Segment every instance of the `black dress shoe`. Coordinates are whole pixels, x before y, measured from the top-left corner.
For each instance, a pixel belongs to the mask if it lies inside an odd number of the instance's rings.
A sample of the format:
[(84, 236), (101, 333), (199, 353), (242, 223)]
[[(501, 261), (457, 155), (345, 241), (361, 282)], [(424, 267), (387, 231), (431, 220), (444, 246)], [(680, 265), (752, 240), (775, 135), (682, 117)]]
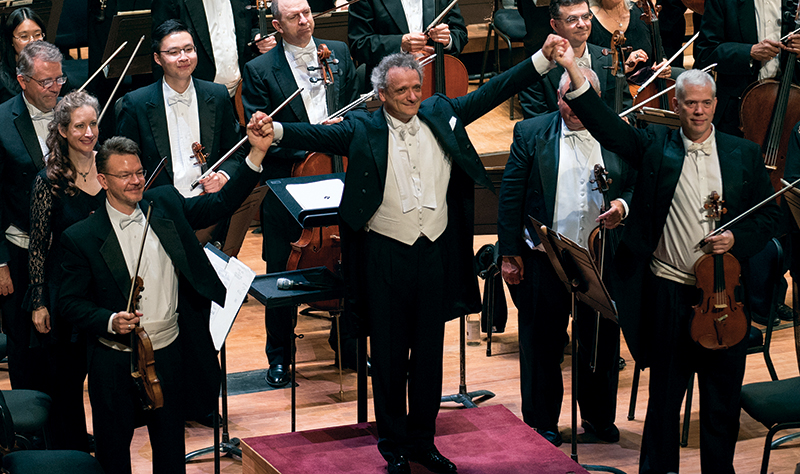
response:
[(388, 461), (387, 468), (388, 474), (410, 474), (410, 467), (407, 458), (403, 456), (396, 456), (392, 461)]
[(617, 427), (613, 423), (601, 429), (597, 429), (593, 424), (585, 420), (582, 420), (581, 425), (587, 433), (593, 434), (597, 438), (602, 441), (609, 443), (615, 443), (619, 441), (620, 437), (620, 433)]
[(428, 449), (415, 450), (409, 455), (409, 459), (413, 462), (418, 463), (425, 467), (432, 472), (442, 474), (452, 474), (457, 472), (457, 466), (444, 456), (434, 447)]
[(557, 428), (552, 430), (540, 429), (535, 429), (541, 436), (556, 447), (560, 446), (564, 442)]
[(789, 306), (783, 303), (779, 303), (776, 309), (776, 313), (779, 318), (784, 321), (792, 321), (794, 316), (793, 309)]
[[(204, 416), (198, 418), (194, 420), (201, 425), (210, 428), (214, 428), (214, 411)], [(217, 419), (220, 427), (222, 423), (221, 417), (219, 415)]]
[(271, 365), (267, 372), (266, 378), (266, 382), (271, 386), (275, 388), (280, 388), (286, 386), (290, 380), (290, 376), (288, 372), (284, 366), (280, 364)]

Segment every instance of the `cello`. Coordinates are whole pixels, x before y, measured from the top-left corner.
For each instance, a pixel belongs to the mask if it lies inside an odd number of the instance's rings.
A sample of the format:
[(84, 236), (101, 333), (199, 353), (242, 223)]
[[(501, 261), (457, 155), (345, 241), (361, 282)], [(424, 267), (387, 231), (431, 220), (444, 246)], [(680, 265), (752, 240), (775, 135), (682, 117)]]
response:
[[(736, 300), (735, 291), (740, 284), (741, 266), (734, 256), (727, 252), (723, 254), (707, 254), (700, 257), (694, 265), (697, 288), (703, 293), (700, 303), (694, 306), (694, 314), (690, 323), (690, 337), (705, 349), (718, 350), (730, 348), (742, 341), (747, 333), (749, 326), (742, 302)], [(714, 190), (703, 207), (709, 211), (708, 218), (718, 222), (728, 210), (722, 207), (723, 202)]]
[(615, 108), (615, 113), (620, 114), (623, 110), (623, 93), (627, 85), (627, 81), (624, 70), (624, 57), (632, 48), (623, 46), (626, 41), (624, 34), (621, 30), (616, 30), (612, 36), (610, 46), (610, 53), (612, 57), (612, 63), (611, 70), (612, 74), (615, 78), (615, 96), (614, 100)]
[[(467, 69), (461, 61), (452, 55), (444, 54), (444, 45), (434, 41), (434, 60), (423, 67), (425, 81), (423, 81), (421, 95), (423, 101), (436, 93), (441, 93), (450, 98), (454, 98), (466, 95), (469, 86)], [(445, 9), (441, 9), (440, 0), (435, 1), (437, 17), (426, 29), (425, 33), (427, 34), (442, 21), (447, 13), (454, 7), (458, 0), (453, 0)]]
[[(780, 189), (784, 170), (789, 138), (792, 128), (800, 119), (800, 86), (792, 83), (795, 71), (797, 53), (789, 53), (782, 65), (783, 74), (780, 80), (770, 79), (759, 81), (749, 86), (742, 97), (740, 112), (740, 120), (744, 137), (760, 145), (765, 165), (769, 172), (771, 182), (775, 190)], [(794, 25), (800, 25), (800, 1), (795, 14)]]
[[(639, 0), (637, 4), (643, 12), (640, 18), (651, 28), (651, 36), (653, 43), (652, 57), (655, 64), (659, 64), (665, 59), (662, 54), (663, 50), (658, 15), (662, 6), (654, 6), (651, 0)], [(667, 79), (659, 77), (634, 97), (634, 105), (664, 90), (676, 82), (672, 79)], [(671, 110), (671, 104), (674, 97), (674, 92), (660, 96), (659, 102), (659, 108), (663, 110)], [(639, 75), (643, 76), (647, 74), (640, 71), (649, 71), (650, 75), (655, 73), (651, 68), (640, 69)], [(646, 80), (649, 76), (640, 78)]]

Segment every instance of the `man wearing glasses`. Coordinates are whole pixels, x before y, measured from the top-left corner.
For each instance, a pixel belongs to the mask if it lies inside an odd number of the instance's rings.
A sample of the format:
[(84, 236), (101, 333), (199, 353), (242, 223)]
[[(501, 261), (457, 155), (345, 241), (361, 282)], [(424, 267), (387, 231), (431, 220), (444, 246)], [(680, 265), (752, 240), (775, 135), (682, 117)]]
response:
[(66, 79), (62, 72), (62, 55), (55, 45), (41, 41), (27, 43), (18, 56), (17, 79), (22, 89), (21, 93), (0, 105), (0, 123), (4, 124), (5, 130), (0, 136), (0, 221), (4, 235), (0, 240), (0, 304), (3, 316), (3, 331), (8, 337), (9, 372), (12, 388), (42, 390), (44, 386), (44, 356), (41, 350), (28, 348), (32, 324), (30, 312), (23, 310), (23, 300), (29, 282), (28, 267), (28, 233), (30, 226), (30, 205), (32, 182), (38, 171), (43, 169), (48, 150), (45, 143), (48, 133), (47, 127), (52, 118), (59, 93)]
[[(603, 55), (603, 48), (607, 49), (609, 45), (599, 46), (587, 43), (591, 31), (593, 15), (586, 0), (552, 0), (549, 5), (550, 25), (557, 35), (568, 40), (575, 52), (576, 61), (580, 66), (592, 69), (598, 76), (600, 83), (601, 97), (613, 110), (615, 94), (615, 80), (611, 72), (612, 60), (611, 55)], [(537, 82), (519, 94), (524, 119), (559, 111), (557, 92), (560, 79), (564, 71), (561, 66), (557, 66), (546, 75), (543, 81)], [(623, 92), (623, 102), (626, 108), (632, 105), (632, 98), (627, 86)]]
[[(220, 190), (244, 156), (243, 148), (220, 166), (220, 172), (210, 174), (200, 182), (201, 186), (191, 189), (192, 183), (238, 142), (241, 135), (231, 102), (224, 86), (191, 77), (199, 62), (192, 33), (179, 20), (167, 20), (154, 30), (152, 37), (154, 60), (164, 71), (163, 78), (151, 85), (126, 94), (117, 108), (117, 134), (131, 139), (141, 146), (141, 160), (145, 169), (155, 170), (162, 158), (167, 157), (164, 172), (160, 173), (153, 185), (174, 185), (184, 197), (196, 196), (203, 192), (213, 193)], [(193, 151), (193, 143), (204, 145), (208, 160), (205, 168)]]

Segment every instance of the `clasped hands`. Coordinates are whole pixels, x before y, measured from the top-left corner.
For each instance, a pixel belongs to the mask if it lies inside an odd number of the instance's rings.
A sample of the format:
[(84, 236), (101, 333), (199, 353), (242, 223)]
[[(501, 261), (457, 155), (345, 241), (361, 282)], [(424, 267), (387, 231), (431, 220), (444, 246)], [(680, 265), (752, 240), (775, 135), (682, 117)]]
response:
[(401, 49), (406, 52), (414, 54), (423, 52), (431, 55), (434, 51), (433, 47), (427, 45), (428, 39), (446, 46), (451, 42), (449, 26), (445, 23), (442, 23), (430, 29), (427, 34), (422, 32), (408, 33), (402, 36), (401, 43)]

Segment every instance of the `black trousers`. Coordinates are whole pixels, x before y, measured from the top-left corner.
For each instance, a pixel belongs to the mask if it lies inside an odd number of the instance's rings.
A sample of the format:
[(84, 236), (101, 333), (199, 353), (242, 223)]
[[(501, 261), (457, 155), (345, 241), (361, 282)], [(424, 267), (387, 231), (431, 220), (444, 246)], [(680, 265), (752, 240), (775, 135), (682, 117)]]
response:
[(78, 450), (88, 452), (89, 448), (84, 402), (84, 384), (87, 373), (87, 348), (85, 335), (81, 334), (76, 340), (55, 341), (47, 345), (45, 349), (47, 354), (50, 384), (47, 393), (51, 396), (52, 403), (49, 420), (50, 432), (50, 442), (53, 449), (63, 449)]
[(2, 321), (3, 331), (7, 336), (7, 344), (10, 383), (13, 389), (25, 389), (47, 391), (48, 386), (47, 375), (47, 364), (44, 349), (36, 343), (36, 347), (32, 347), (34, 329), (30, 312), (23, 308), (25, 295), (29, 284), (28, 259), (28, 251), (9, 243), (10, 255), (8, 266), (15, 291), (9, 295), (0, 297), (0, 307), (2, 311)]
[(131, 463), (130, 446), (135, 428), (143, 425), (147, 426), (153, 454), (153, 474), (185, 473), (185, 461), (184, 420), (180, 395), (181, 365), (181, 355), (178, 342), (174, 342), (169, 346), (155, 352), (155, 363), (164, 398), (164, 407), (151, 411), (143, 411), (137, 391), (131, 375), (131, 353), (118, 351), (95, 342), (89, 355), (89, 391), (93, 417), (93, 426), (96, 444), (96, 456), (106, 474), (131, 474)]
[(658, 336), (649, 354), (651, 363), (648, 406), (641, 446), (640, 473), (656, 473), (679, 472), (680, 410), (689, 379), (693, 372), (697, 373), (700, 403), (700, 440), (702, 472), (719, 474), (734, 473), (733, 458), (739, 429), (740, 395), (745, 366), (747, 339), (729, 349), (716, 351), (705, 349), (694, 342), (689, 335), (689, 325), (693, 310), (690, 306), (697, 303), (698, 293), (696, 288), (652, 276), (651, 290), (653, 334)]
[[(370, 326), (370, 349), (375, 413), (379, 438), (379, 450), (387, 459), (400, 454), (407, 455), (409, 450), (433, 448), (436, 418), (439, 410), (442, 389), (442, 365), (446, 302), (443, 296), (445, 271), (441, 248), (444, 242), (432, 242), (425, 237), (420, 237), (413, 246), (409, 246), (370, 231), (364, 240), (366, 287), (365, 295)], [(408, 409), (406, 409), (406, 387), (408, 391)]]
[[(557, 431), (563, 396), (563, 381), (560, 364), (567, 339), (566, 331), (571, 310), (571, 297), (557, 276), (545, 253), (537, 251), (527, 251), (523, 254), (524, 278), (518, 285), (509, 285), (510, 294), (518, 311), (520, 357), (520, 384), (523, 419), (529, 426), (542, 430)], [(616, 401), (618, 381), (619, 327), (615, 322), (601, 317), (596, 371), (592, 371), (590, 365), (595, 339), (596, 315), (586, 304), (578, 303), (577, 309), (578, 315), (577, 333), (579, 348), (577, 364), (578, 368), (578, 388), (577, 395), (581, 416), (599, 429), (614, 423), (616, 412)]]

